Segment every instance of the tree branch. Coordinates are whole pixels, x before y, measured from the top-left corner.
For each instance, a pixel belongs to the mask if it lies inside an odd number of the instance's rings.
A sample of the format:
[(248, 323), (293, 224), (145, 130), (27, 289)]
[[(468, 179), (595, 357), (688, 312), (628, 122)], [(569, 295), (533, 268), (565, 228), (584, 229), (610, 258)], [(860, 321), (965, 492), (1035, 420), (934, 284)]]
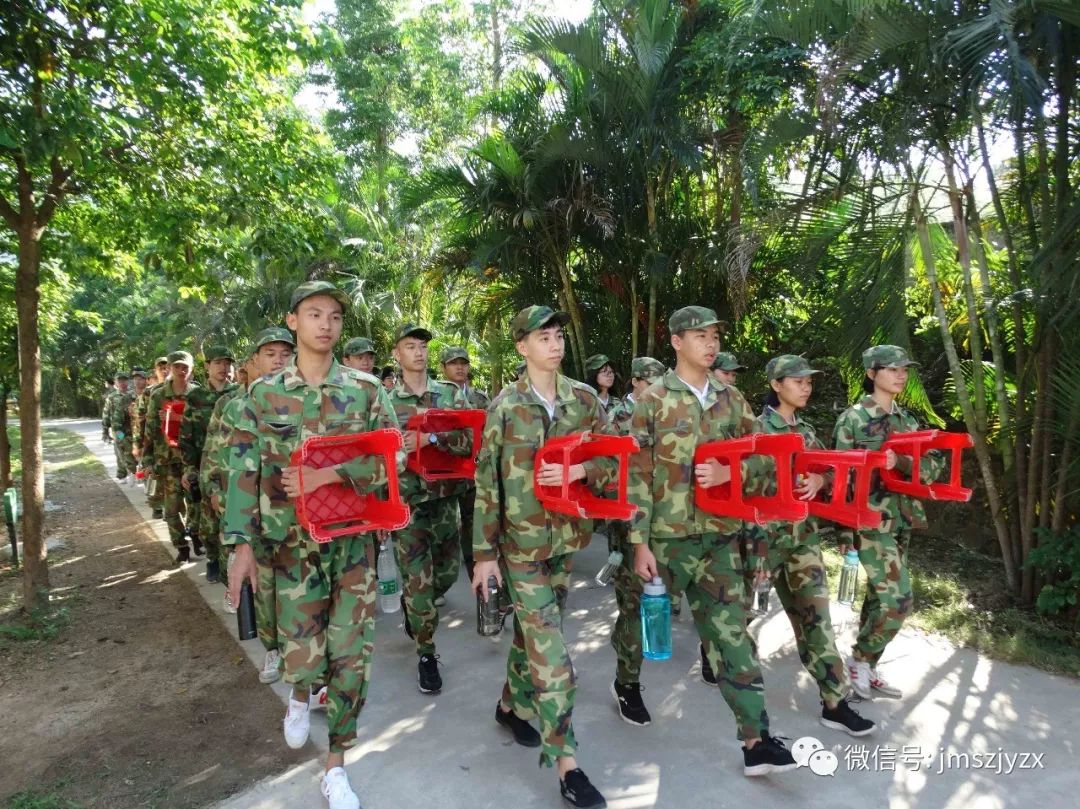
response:
[(37, 227), (42, 228), (49, 222), (66, 193), (67, 189), (67, 183), (73, 172), (73, 168), (64, 168), (55, 154), (50, 160), (51, 179), (42, 203), (37, 212), (35, 219)]
[(19, 222), (18, 216), (4, 195), (0, 194), (0, 215), (12, 228), (17, 230)]

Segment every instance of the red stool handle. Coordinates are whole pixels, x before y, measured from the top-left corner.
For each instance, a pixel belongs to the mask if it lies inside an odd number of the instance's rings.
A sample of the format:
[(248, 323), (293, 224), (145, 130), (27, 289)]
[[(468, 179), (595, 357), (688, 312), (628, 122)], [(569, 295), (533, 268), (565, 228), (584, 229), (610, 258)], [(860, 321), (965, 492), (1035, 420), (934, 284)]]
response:
[(477, 455), (481, 447), (483, 432), (486, 420), (486, 411), (478, 409), (455, 410), (451, 409), (431, 409), (410, 417), (406, 425), (406, 430), (430, 433), (442, 433), (468, 429), (472, 434), (471, 454), (467, 456), (452, 455), (431, 444), (424, 446), (418, 444), (407, 460), (407, 468), (428, 481), (444, 479), (474, 479)]
[(808, 450), (795, 457), (795, 474), (820, 473), (831, 468), (834, 472), (832, 493), (830, 499), (815, 499), (808, 501), (810, 514), (855, 529), (872, 529), (880, 526), (882, 514), (869, 506), (869, 493), (873, 470), (885, 468), (885, 453), (863, 450), (836, 451), (832, 450)]
[[(974, 446), (970, 434), (931, 430), (892, 434), (882, 444), (882, 451), (890, 449), (897, 453), (909, 456), (912, 460), (911, 479), (905, 479), (897, 469), (887, 470), (882, 468), (881, 477), (886, 488), (890, 491), (922, 499), (968, 502), (971, 498), (973, 489), (962, 486), (961, 479), (963, 450)], [(921, 483), (920, 472), (921, 457), (929, 450), (941, 450), (950, 452), (950, 477), (948, 482)]]
[[(737, 438), (710, 442), (696, 447), (694, 465), (715, 459), (729, 466), (732, 475), (729, 483), (707, 488), (695, 485), (695, 506), (712, 515), (738, 519), (762, 525), (774, 521), (798, 522), (804, 520), (809, 512), (809, 504), (794, 498), (792, 469), (796, 454), (803, 451), (804, 443), (802, 436), (796, 433), (778, 434), (754, 434)], [(771, 496), (744, 496), (741, 466), (742, 461), (749, 455), (768, 455), (773, 457), (775, 462), (777, 493)]]
[(179, 447), (179, 437), (182, 420), (186, 407), (186, 400), (171, 400), (165, 402), (161, 410), (162, 426), (162, 433), (169, 447)]
[[(630, 520), (638, 508), (629, 502), (627, 497), (629, 456), (640, 448), (633, 436), (611, 436), (584, 432), (548, 440), (537, 452), (534, 459), (534, 490), (538, 500), (546, 510), (580, 518)], [(615, 499), (595, 495), (583, 481), (569, 482), (569, 467), (595, 457), (617, 457), (619, 461), (618, 483), (613, 488), (616, 493)], [(563, 476), (561, 486), (542, 486), (537, 482), (540, 470), (544, 462), (562, 464)]]

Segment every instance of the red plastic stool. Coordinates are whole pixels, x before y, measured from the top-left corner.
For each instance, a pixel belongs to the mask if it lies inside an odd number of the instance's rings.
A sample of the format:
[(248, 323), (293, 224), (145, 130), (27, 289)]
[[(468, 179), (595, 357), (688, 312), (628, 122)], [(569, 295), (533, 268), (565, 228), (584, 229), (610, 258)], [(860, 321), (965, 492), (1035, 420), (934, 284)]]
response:
[[(882, 451), (889, 449), (912, 458), (912, 468), (910, 480), (903, 478), (897, 469), (887, 470), (883, 468), (881, 472), (882, 480), (888, 490), (922, 499), (968, 502), (972, 495), (972, 489), (961, 485), (962, 451), (974, 445), (970, 434), (931, 430), (892, 434), (882, 444)], [(946, 450), (950, 452), (950, 480), (946, 483), (922, 484), (920, 477), (920, 463), (922, 455), (929, 450)]]
[[(795, 433), (781, 434), (753, 434), (734, 439), (715, 441), (698, 446), (694, 456), (694, 465), (714, 459), (727, 464), (732, 472), (729, 483), (707, 488), (695, 485), (695, 505), (706, 512), (718, 516), (734, 518), (762, 525), (772, 521), (798, 522), (805, 519), (809, 511), (808, 503), (795, 499), (793, 492), (793, 458), (805, 448), (802, 436)], [(774, 457), (776, 474), (777, 494), (770, 496), (743, 496), (741, 463), (748, 455), (768, 455)]]
[(166, 440), (167, 445), (171, 447), (178, 447), (181, 423), (186, 406), (186, 400), (170, 400), (165, 402), (161, 410), (162, 428), (162, 433)]
[(404, 429), (429, 433), (442, 433), (460, 430), (470, 430), (472, 434), (472, 450), (469, 456), (453, 455), (429, 444), (422, 446), (418, 443), (416, 449), (407, 458), (407, 468), (428, 481), (444, 479), (472, 479), (475, 475), (477, 453), (481, 446), (484, 426), (486, 421), (486, 411), (478, 409), (455, 410), (451, 409), (433, 409), (412, 415)]
[(873, 470), (885, 468), (885, 453), (863, 450), (838, 451), (832, 450), (809, 450), (795, 455), (795, 474), (822, 473), (831, 468), (834, 472), (831, 498), (827, 500), (815, 499), (808, 501), (809, 513), (853, 529), (872, 529), (880, 526), (882, 514), (869, 506), (869, 493)]
[[(314, 436), (307, 439), (291, 456), (291, 464), (299, 469), (300, 496), (294, 504), (299, 523), (316, 542), (327, 542), (337, 537), (382, 529), (397, 530), (409, 524), (410, 510), (400, 499), (395, 453), (402, 447), (402, 433), (393, 429), (383, 429), (364, 433), (338, 436)], [(303, 466), (322, 468), (347, 462), (362, 456), (381, 456), (387, 472), (388, 484), (388, 499), (384, 500), (371, 493), (359, 494), (346, 482), (322, 486), (310, 493), (304, 491)]]
[[(580, 518), (630, 520), (638, 508), (627, 500), (629, 456), (639, 450), (637, 440), (631, 436), (612, 436), (590, 433), (579, 433), (549, 440), (537, 452), (534, 458), (534, 490), (538, 500), (546, 510)], [(619, 477), (614, 489), (618, 495), (615, 499), (595, 495), (583, 481), (568, 482), (569, 467), (595, 457), (619, 457)], [(541, 486), (537, 481), (543, 463), (563, 464), (563, 476), (561, 486)]]

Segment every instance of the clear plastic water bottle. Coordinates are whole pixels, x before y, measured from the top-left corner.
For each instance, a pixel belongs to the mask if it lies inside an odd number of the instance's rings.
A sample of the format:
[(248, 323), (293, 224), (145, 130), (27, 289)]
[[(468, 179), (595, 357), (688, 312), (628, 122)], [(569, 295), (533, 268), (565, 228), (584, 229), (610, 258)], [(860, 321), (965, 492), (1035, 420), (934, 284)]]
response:
[(624, 557), (622, 553), (617, 550), (612, 550), (605, 564), (595, 576), (595, 581), (598, 586), (605, 587), (610, 584), (616, 571), (622, 562)]
[(378, 601), (381, 611), (385, 613), (393, 613), (400, 610), (400, 587), (398, 577), (398, 570), (393, 550), (389, 541), (384, 540), (381, 544), (377, 562)]
[(751, 602), (749, 612), (752, 618), (762, 617), (768, 613), (770, 608), (770, 596), (772, 589), (771, 579), (767, 578), (762, 578), (755, 586), (752, 593)]
[(671, 631), (672, 627), (671, 612), (671, 602), (663, 582), (658, 576), (645, 584), (640, 606), (642, 625), (643, 653), (645, 658), (651, 660), (666, 660), (672, 656), (672, 648)]
[(849, 550), (845, 553), (839, 583), (837, 600), (839, 604), (849, 607), (853, 605), (856, 596), (860, 563), (857, 550)]
[(502, 631), (504, 619), (501, 594), (497, 578), (492, 574), (487, 581), (488, 598), (485, 599), (482, 590), (476, 593), (477, 629), (478, 634), (484, 637), (495, 637)]

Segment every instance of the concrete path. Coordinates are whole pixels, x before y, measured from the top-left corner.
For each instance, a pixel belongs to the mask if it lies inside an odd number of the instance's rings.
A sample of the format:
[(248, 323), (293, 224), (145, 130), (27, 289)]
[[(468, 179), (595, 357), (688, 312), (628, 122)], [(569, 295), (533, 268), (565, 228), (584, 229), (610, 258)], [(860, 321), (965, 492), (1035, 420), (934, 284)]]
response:
[[(834, 809), (881, 807), (1070, 809), (1080, 805), (1080, 771), (1075, 728), (1080, 727), (1080, 681), (990, 660), (937, 637), (906, 630), (890, 647), (880, 668), (906, 693), (904, 700), (861, 703), (858, 710), (879, 724), (878, 734), (857, 740), (819, 726), (816, 688), (797, 660), (790, 625), (774, 601), (773, 612), (753, 625), (761, 654), (773, 733), (792, 739), (813, 736), (838, 758), (835, 776), (816, 775), (809, 767), (771, 778), (744, 778), (731, 715), (717, 690), (700, 681), (696, 638), (686, 611), (674, 628), (675, 657), (663, 663), (646, 663), (642, 678), (653, 725), (641, 729), (620, 722), (609, 693), (615, 658), (608, 641), (615, 612), (614, 591), (596, 587), (592, 579), (607, 554), (602, 540), (578, 555), (565, 625), (579, 681), (574, 718), (581, 764), (615, 809), (718, 809), (722, 807), (828, 807)], [(380, 615), (369, 700), (359, 720), (359, 743), (346, 757), (350, 777), (366, 809), (498, 808), (562, 807), (554, 773), (538, 769), (536, 752), (515, 746), (494, 722), (493, 712), (502, 684), (509, 637), (494, 643), (475, 634), (474, 603), (463, 578), (450, 593), (437, 636), (445, 689), (440, 696), (424, 696), (417, 691), (414, 647), (401, 631), (401, 614)], [(219, 809), (277, 809), (326, 806), (318, 794), (318, 759), (221, 803)], [(79, 434), (111, 473), (114, 469), (112, 448), (101, 443), (98, 421), (49, 421)], [(201, 562), (183, 570), (233, 632), (236, 618), (221, 610), (222, 587), (205, 583)], [(316, 713), (311, 736), (322, 752), (326, 744), (325, 718)], [(150, 521), (142, 489), (123, 489), (133, 504)], [(240, 644), (255, 665), (263, 652), (256, 640)], [(849, 650), (854, 629), (842, 626), (840, 650)], [(151, 521), (161, 541), (168, 542), (164, 522)], [(1002, 754), (998, 757), (976, 761), (975, 754)], [(273, 686), (284, 701), (286, 687)]]

